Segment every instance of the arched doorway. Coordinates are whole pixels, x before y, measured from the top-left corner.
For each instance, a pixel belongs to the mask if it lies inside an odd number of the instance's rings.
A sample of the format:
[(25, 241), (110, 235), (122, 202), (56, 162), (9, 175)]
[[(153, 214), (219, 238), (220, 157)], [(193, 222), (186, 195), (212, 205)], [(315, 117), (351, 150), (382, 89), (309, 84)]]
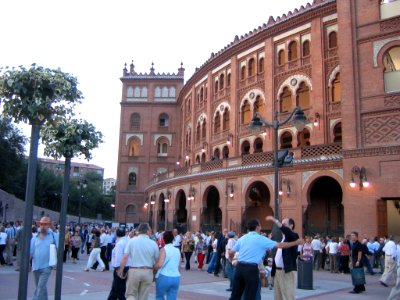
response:
[(175, 207), (176, 207), (175, 213), (174, 216), (174, 228), (177, 228), (179, 233), (185, 233), (187, 229), (187, 217), (186, 200), (186, 196), (184, 191), (183, 190), (179, 190), (177, 194)]
[(316, 179), (310, 187), (308, 195), (308, 206), (306, 211), (305, 211), (303, 220), (304, 234), (313, 236), (317, 233), (323, 235), (333, 235), (338, 236), (344, 234), (344, 209), (342, 203), (342, 190), (340, 184), (334, 179), (328, 176), (324, 176)]
[(252, 219), (258, 219), (261, 225), (262, 231), (271, 231), (273, 223), (265, 221), (265, 217), (269, 215), (275, 215), (270, 205), (271, 199), (270, 192), (266, 184), (260, 181), (256, 181), (250, 185), (245, 194), (245, 210), (242, 217), (242, 231), (245, 232), (247, 231), (246, 227), (247, 222)]
[(214, 186), (209, 186), (205, 192), (203, 198), (203, 207), (201, 217), (201, 229), (203, 232), (212, 230), (217, 231), (221, 231), (222, 216), (222, 212), (219, 207), (220, 201), (220, 197), (218, 189)]
[(165, 203), (164, 199), (165, 199), (164, 193), (161, 193), (159, 197), (158, 206), (158, 211), (157, 226), (157, 230), (160, 231), (164, 230), (165, 226), (165, 218), (166, 212), (165, 207)]

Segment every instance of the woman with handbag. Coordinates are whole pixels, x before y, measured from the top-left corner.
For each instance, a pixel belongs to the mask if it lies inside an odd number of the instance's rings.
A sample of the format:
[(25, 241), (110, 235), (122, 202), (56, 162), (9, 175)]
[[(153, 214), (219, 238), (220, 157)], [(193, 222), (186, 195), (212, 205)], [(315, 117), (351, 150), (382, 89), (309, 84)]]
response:
[(186, 259), (186, 263), (185, 270), (190, 270), (190, 260), (193, 253), (195, 247), (195, 243), (190, 232), (188, 230), (185, 235), (182, 242), (182, 253), (184, 253)]

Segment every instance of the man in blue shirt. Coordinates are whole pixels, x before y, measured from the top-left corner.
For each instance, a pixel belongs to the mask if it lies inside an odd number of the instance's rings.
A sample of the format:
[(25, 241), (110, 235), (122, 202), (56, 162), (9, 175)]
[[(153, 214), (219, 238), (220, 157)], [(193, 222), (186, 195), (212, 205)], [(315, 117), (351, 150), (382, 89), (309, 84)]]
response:
[(50, 245), (55, 243), (58, 248), (58, 234), (54, 233), (50, 228), (51, 222), (50, 218), (46, 217), (42, 217), (40, 221), (40, 230), (39, 234), (31, 239), (30, 253), (32, 260), (32, 269), (34, 276), (36, 285), (36, 289), (32, 300), (44, 300), (48, 299), (47, 286), (47, 282), (49, 277), (51, 273), (52, 268), (49, 264), (50, 252)]
[(267, 250), (275, 248), (288, 248), (297, 245), (302, 244), (302, 239), (287, 243), (279, 243), (272, 240), (261, 235), (260, 234), (261, 227), (259, 221), (254, 219), (249, 221), (247, 226), (249, 231), (247, 234), (240, 238), (230, 252), (232, 258), (235, 252), (240, 252), (233, 284), (233, 288), (230, 300), (240, 300), (244, 292), (245, 294), (245, 300), (255, 299), (259, 280), (259, 274), (258, 265), (265, 255)]

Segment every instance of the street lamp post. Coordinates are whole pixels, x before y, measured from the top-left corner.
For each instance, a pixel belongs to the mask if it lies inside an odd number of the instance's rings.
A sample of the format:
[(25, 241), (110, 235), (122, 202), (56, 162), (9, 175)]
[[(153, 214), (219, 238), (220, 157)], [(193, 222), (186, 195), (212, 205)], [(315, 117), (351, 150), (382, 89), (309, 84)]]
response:
[(82, 205), (83, 191), (87, 186), (86, 180), (82, 180), (80, 179), (79, 183), (80, 193), (79, 204), (78, 221), (79, 226), (81, 223), (81, 211)]
[(279, 206), (279, 177), (278, 154), (278, 129), (282, 126), (286, 124), (290, 121), (295, 126), (298, 131), (302, 131), (308, 122), (308, 121), (300, 107), (295, 107), (291, 113), (285, 120), (281, 121), (278, 120), (278, 111), (275, 111), (274, 118), (273, 122), (271, 123), (266, 120), (257, 112), (254, 115), (254, 117), (250, 123), (249, 127), (253, 130), (259, 130), (261, 131), (264, 127), (273, 128), (274, 132), (274, 159), (273, 163), (274, 167), (274, 215), (275, 219), (280, 219)]

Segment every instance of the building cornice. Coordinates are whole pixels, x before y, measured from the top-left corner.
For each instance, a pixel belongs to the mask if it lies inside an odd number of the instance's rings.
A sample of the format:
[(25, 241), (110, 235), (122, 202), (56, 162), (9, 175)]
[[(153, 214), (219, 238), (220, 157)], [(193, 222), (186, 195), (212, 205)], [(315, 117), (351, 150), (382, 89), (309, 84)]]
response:
[(379, 156), (396, 155), (400, 155), (400, 146), (391, 146), (387, 147), (378, 147), (366, 148), (358, 149), (346, 150), (342, 150), (343, 158), (343, 159), (358, 158), (366, 157)]

